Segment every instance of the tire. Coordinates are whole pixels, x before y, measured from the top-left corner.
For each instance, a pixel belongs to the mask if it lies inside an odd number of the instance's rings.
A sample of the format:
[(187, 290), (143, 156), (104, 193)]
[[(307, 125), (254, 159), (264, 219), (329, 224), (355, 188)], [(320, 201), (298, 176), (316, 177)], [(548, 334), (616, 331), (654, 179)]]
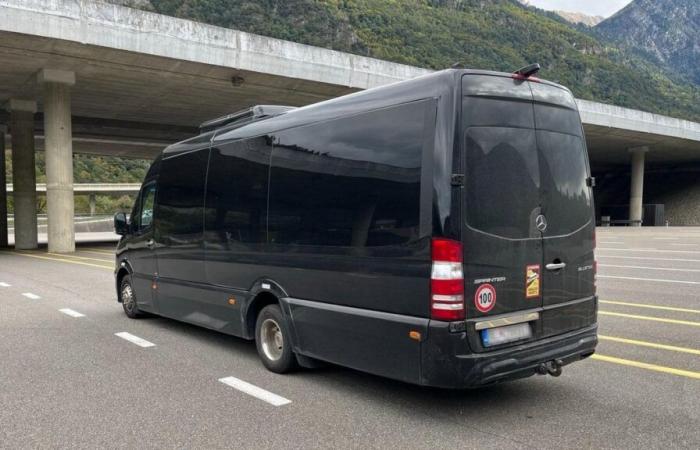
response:
[(259, 356), (266, 368), (271, 371), (277, 373), (287, 373), (297, 368), (297, 361), (291, 345), (290, 332), (281, 310), (277, 304), (264, 307), (259, 314), (256, 322), (255, 335), (256, 345)]
[(120, 284), (119, 297), (120, 301), (122, 304), (125, 314), (130, 318), (134, 319), (144, 317), (146, 314), (139, 310), (137, 303), (136, 297), (131, 280), (131, 275), (125, 275)]

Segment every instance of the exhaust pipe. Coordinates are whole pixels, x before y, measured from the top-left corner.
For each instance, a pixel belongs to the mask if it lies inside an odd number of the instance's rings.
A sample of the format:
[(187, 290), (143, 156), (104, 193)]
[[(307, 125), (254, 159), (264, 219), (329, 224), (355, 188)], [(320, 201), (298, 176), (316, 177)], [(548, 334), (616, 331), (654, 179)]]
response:
[(563, 361), (559, 359), (549, 361), (541, 364), (537, 368), (537, 374), (544, 375), (548, 374), (554, 377), (558, 377), (562, 374), (563, 370)]

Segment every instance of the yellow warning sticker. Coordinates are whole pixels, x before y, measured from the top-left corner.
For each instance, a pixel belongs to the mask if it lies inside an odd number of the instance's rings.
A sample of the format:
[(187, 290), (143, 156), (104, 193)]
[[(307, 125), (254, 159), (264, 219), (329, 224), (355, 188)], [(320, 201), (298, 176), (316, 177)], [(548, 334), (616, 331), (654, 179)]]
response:
[(526, 268), (526, 298), (534, 298), (540, 296), (540, 265), (527, 265)]

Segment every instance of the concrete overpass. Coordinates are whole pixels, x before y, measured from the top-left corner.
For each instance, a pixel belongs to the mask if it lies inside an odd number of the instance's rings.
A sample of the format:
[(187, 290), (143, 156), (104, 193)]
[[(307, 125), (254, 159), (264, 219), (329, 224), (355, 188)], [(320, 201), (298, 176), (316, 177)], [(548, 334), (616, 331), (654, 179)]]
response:
[[(0, 137), (0, 144), (12, 148), (15, 185), (16, 248), (36, 247), (36, 194), (34, 170), (34, 150), (45, 150), (47, 165), (47, 199), (49, 219), (49, 247), (51, 251), (71, 251), (75, 248), (72, 227), (73, 205), (72, 152), (151, 158), (165, 145), (194, 134), (200, 122), (255, 104), (283, 104), (299, 106), (356, 91), (426, 74), (429, 70), (289, 42), (88, 0), (1, 0), (0, 5), (0, 105), (5, 105), (0, 122), (9, 125), (9, 135)], [(700, 163), (700, 124), (593, 102), (579, 101), (594, 170), (603, 171), (633, 162), (630, 192), (633, 218), (640, 214), (645, 162)], [(0, 245), (4, 234), (2, 222), (4, 201), (0, 201)], [(6, 183), (0, 178), (0, 192)]]

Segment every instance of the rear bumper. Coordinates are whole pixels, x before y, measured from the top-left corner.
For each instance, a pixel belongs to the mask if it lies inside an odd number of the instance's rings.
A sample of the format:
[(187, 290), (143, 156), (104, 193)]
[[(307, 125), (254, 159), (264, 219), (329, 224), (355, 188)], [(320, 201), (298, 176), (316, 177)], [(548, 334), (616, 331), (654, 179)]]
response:
[(421, 384), (431, 386), (447, 388), (471, 388), (536, 375), (538, 366), (553, 360), (561, 360), (563, 366), (585, 358), (594, 353), (597, 343), (597, 324), (563, 334), (524, 344), (489, 352), (461, 354), (456, 350), (468, 348), (466, 333), (450, 333), (446, 323), (432, 322), (430, 326), (429, 337), (423, 344), (421, 379)]

